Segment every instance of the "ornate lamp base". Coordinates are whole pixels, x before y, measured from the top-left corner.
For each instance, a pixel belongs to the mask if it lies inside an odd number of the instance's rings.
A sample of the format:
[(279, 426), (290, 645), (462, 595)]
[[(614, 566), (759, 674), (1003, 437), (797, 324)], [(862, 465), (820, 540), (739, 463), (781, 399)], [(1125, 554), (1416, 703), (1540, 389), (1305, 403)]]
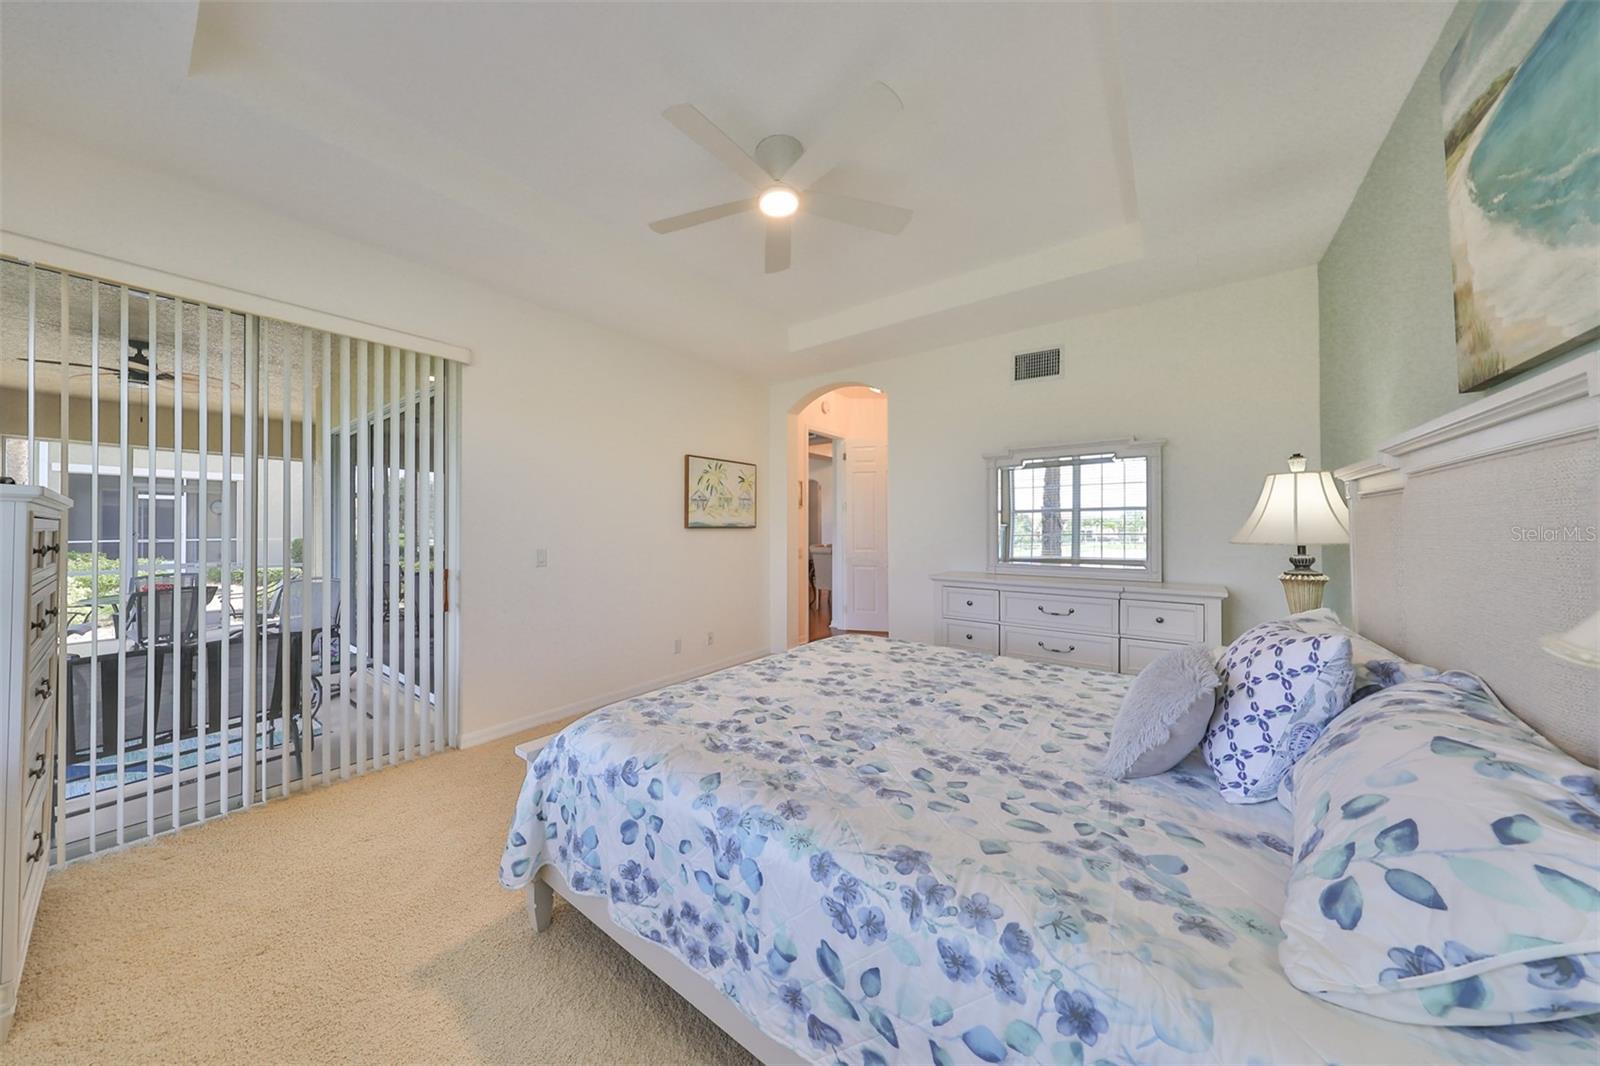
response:
[(1291, 569), (1282, 573), (1280, 577), (1290, 612), (1295, 613), (1314, 609), (1320, 607), (1323, 601), (1324, 589), (1329, 580), (1328, 575), (1312, 570)]

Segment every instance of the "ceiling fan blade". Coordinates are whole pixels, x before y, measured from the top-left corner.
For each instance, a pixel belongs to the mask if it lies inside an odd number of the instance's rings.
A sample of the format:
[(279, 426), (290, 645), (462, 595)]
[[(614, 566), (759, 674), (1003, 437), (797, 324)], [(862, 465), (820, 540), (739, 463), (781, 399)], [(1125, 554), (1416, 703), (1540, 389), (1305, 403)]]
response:
[[(47, 365), (62, 366), (89, 369), (93, 369), (91, 364), (72, 361), (64, 361), (57, 359), (40, 358), (36, 356), (34, 362), (38, 365)], [(16, 356), (16, 361), (28, 363), (28, 356)]]
[(785, 183), (804, 190), (833, 169), (857, 148), (864, 144), (904, 108), (901, 100), (888, 85), (880, 81), (874, 83), (844, 112), (836, 117), (817, 140), (785, 174)]
[(753, 158), (696, 108), (689, 104), (680, 104), (663, 111), (663, 117), (730, 169), (758, 189), (770, 186), (773, 180)]
[(670, 217), (650, 223), (650, 228), (658, 234), (666, 234), (750, 210), (756, 208), (756, 201), (752, 199), (742, 199)]
[(767, 218), (766, 223), (765, 262), (765, 272), (769, 274), (780, 272), (788, 269), (791, 261), (791, 217)]
[(871, 229), (890, 235), (897, 235), (904, 230), (913, 214), (907, 209), (878, 202), (830, 193), (812, 191), (805, 194), (803, 200), (805, 210), (810, 213), (848, 224)]

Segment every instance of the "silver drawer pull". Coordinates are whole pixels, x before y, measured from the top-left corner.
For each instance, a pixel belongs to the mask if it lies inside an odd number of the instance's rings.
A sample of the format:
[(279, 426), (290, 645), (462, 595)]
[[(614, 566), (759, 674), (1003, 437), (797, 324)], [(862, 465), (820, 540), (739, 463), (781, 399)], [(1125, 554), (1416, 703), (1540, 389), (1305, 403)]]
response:
[(1070, 645), (1065, 649), (1058, 649), (1049, 647), (1042, 641), (1038, 641), (1037, 644), (1040, 649), (1059, 654), (1067, 654), (1075, 651), (1075, 645)]
[(51, 679), (47, 676), (33, 692), (34, 696), (40, 700), (47, 700), (50, 696), (53, 690)]
[(38, 861), (44, 855), (44, 847), (42, 831), (34, 831), (33, 836), (36, 845), (33, 851), (29, 852), (25, 857), (25, 861), (29, 863)]
[(1049, 611), (1042, 605), (1037, 605), (1037, 609), (1040, 613), (1052, 616), (1061, 617), (1067, 617), (1075, 614), (1075, 608), (1070, 608), (1064, 612)]
[(45, 754), (41, 752), (36, 754), (35, 758), (37, 763), (36, 767), (28, 772), (27, 776), (30, 778), (39, 778), (44, 776), (46, 760)]

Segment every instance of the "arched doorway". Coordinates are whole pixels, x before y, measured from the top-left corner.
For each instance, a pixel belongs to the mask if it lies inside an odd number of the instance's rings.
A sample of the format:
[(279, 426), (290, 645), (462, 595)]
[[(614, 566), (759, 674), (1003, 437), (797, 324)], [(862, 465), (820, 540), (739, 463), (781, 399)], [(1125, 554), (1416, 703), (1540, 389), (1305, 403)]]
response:
[(844, 631), (886, 633), (888, 629), (887, 493), (888, 489), (888, 399), (881, 389), (859, 382), (843, 382), (815, 389), (790, 408), (787, 430), (789, 519), (786, 535), (786, 643), (790, 647)]

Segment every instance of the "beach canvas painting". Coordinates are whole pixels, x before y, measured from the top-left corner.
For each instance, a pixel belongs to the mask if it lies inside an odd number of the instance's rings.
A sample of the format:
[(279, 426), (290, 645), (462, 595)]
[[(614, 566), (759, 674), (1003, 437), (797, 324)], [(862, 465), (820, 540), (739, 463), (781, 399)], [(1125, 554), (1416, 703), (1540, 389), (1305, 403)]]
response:
[(754, 528), (756, 524), (756, 468), (754, 464), (686, 454), (685, 459), (685, 528)]
[(1600, 336), (1600, 67), (1594, 48), (1600, 37), (1600, 4), (1571, 0), (1564, 3), (1482, 2), (1441, 72), (1446, 178), (1453, 269), (1459, 392), (1480, 389)]

